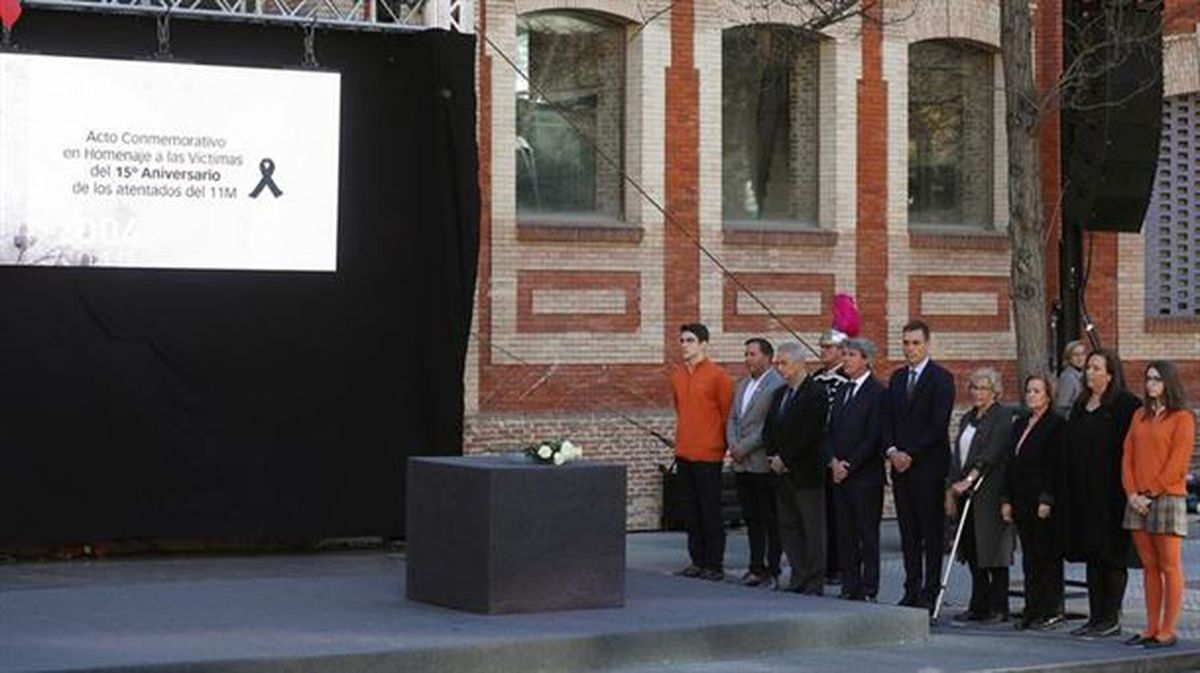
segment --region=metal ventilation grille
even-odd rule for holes
[[[1159,160],[1153,189],[1143,228],[1146,244],[1145,285],[1146,308],[1148,315],[1170,317],[1200,317],[1200,184],[1200,94],[1189,94],[1164,98],[1162,111],[1163,119]]]

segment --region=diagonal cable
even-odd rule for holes
[[[603,410],[614,415],[638,429],[650,435],[668,448],[674,448],[674,442],[661,433],[592,395],[591,400]],[[481,336],[478,332],[473,330],[470,334],[479,344],[481,348],[489,347],[522,365],[528,367],[538,367],[488,337]],[[620,389],[651,407],[661,407],[659,403],[653,402],[640,393],[625,384],[603,377],[602,382]],[[555,376],[560,365],[557,361],[550,365],[549,370],[543,375],[528,389],[520,396],[523,398]],[[594,387],[598,381],[589,380],[574,384],[568,383],[568,392],[573,393],[585,386]]]

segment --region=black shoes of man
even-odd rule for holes
[[[694,565],[690,565],[673,573],[677,576],[688,578],[694,578],[717,582],[723,582],[726,578],[725,574],[721,569],[704,568]]]
[[[1062,623],[1064,619],[1062,615],[1054,615],[1046,617],[1024,617],[1016,622],[1013,626],[1018,630],[1023,630],[1044,631],[1049,630]]]
[[[1122,631],[1119,622],[1102,622],[1098,623],[1090,620],[1088,622],[1070,632],[1071,635],[1086,638],[1106,638],[1119,635]]]
[[[952,621],[963,623],[971,623],[983,625],[999,623],[1008,621],[1009,617],[1008,613],[979,613],[967,611],[953,616]]]

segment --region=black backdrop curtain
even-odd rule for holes
[[[139,538],[201,538],[279,539],[403,534],[405,459],[411,455],[447,455],[461,452],[463,372],[479,248],[472,37],[438,31],[405,34],[319,30],[315,45],[320,67],[342,73],[338,255],[337,274],[0,267],[0,544],[48,544]],[[159,49],[153,16],[54,11],[27,8],[12,37],[23,53],[143,59]],[[177,19],[171,21],[171,52],[179,62],[297,68],[303,57],[303,32],[297,28]]]

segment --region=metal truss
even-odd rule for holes
[[[466,33],[473,32],[474,0],[23,0],[24,5],[54,9],[148,14],[162,17],[228,20],[294,24],[330,28],[407,31],[440,28]]]

